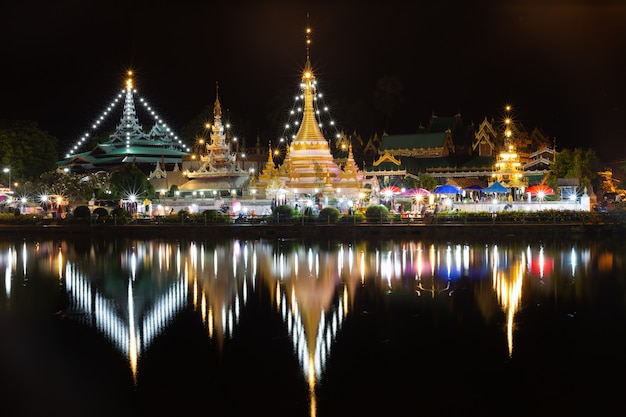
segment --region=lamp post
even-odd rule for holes
[[[11,175],[11,168],[9,167],[5,167],[3,170],[4,173],[8,173],[9,192],[10,195],[12,192]]]

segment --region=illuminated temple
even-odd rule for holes
[[[190,180],[179,186],[180,191],[208,191],[216,189],[228,190],[233,189],[240,189],[249,179],[249,172],[241,168],[238,162],[236,153],[231,152],[231,146],[226,140],[225,127],[222,121],[222,110],[216,86],[216,96],[213,113],[214,119],[211,125],[210,142],[205,144],[199,155],[194,155],[187,161],[183,160],[184,175]]]
[[[188,151],[181,141],[154,111],[142,97],[140,101],[154,119],[154,125],[147,134],[139,122],[135,105],[135,98],[136,90],[134,84],[132,71],[128,71],[125,88],[102,114],[92,125],[92,131],[97,131],[119,103],[123,103],[123,110],[121,119],[114,132],[110,135],[108,141],[96,144],[93,149],[83,152],[78,152],[79,148],[88,143],[92,135],[88,132],[84,134],[63,160],[57,162],[58,168],[78,173],[85,173],[103,171],[116,172],[126,165],[133,164],[147,173],[154,164],[160,163],[164,166],[172,167],[181,162],[182,158],[188,155]]]
[[[299,129],[292,142],[287,146],[284,160],[280,166],[275,166],[271,148],[266,166],[259,174],[256,186],[260,197],[272,198],[279,193],[297,196],[307,195],[312,196],[323,196],[327,198],[340,198],[357,199],[362,187],[363,176],[354,160],[351,147],[344,167],[340,166],[335,160],[331,152],[329,143],[320,129],[316,114],[315,106],[317,93],[316,82],[309,55],[310,29],[307,29],[307,55],[301,81],[301,86],[303,102],[303,113]]]

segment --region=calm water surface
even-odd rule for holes
[[[4,272],[0,303],[0,415],[5,416],[157,416],[224,415],[301,416],[373,416],[496,415],[501,416],[624,415],[626,310],[625,245],[617,240],[582,241],[496,240],[485,242],[410,240],[337,242],[296,240],[49,240],[0,241],[0,270]]]

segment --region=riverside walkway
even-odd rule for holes
[[[468,240],[487,237],[500,238],[558,237],[621,236],[626,229],[625,223],[612,221],[543,221],[508,221],[495,218],[481,222],[451,217],[427,221],[403,220],[384,222],[352,222],[342,221],[335,223],[291,221],[267,222],[208,223],[178,222],[158,222],[154,220],[136,221],[124,224],[100,223],[65,223],[47,222],[40,224],[0,224],[0,235],[4,237],[36,237],[53,236],[67,238],[83,236],[100,237],[156,238],[172,238],[209,239],[225,237],[258,238],[326,238],[342,240],[348,240],[364,238],[406,238],[410,237],[441,238],[462,238]]]

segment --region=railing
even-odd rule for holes
[[[385,215],[381,214],[379,218],[367,218],[360,214],[341,216],[337,218],[330,216],[289,216],[279,215],[249,216],[231,216],[227,214],[209,215],[205,213],[186,213],[152,217],[146,216],[124,217],[120,218],[113,215],[102,217],[93,216],[87,219],[79,219],[71,216],[65,219],[53,218],[45,218],[35,215],[24,215],[0,214],[0,224],[55,224],[120,225],[130,223],[140,225],[219,225],[323,225],[395,225],[418,226],[447,225],[532,224],[626,224],[626,211],[620,210],[607,213],[594,212],[549,210],[540,212],[504,211],[494,213],[444,212],[421,215],[401,215],[397,214]]]

